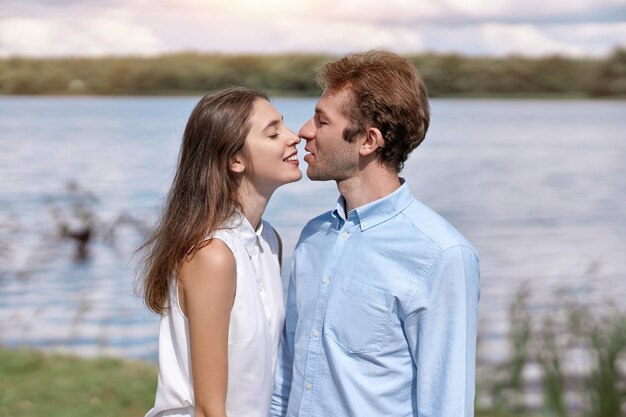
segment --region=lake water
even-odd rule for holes
[[[133,293],[133,249],[141,242],[141,233],[130,223],[113,224],[123,215],[150,224],[171,180],[182,130],[197,98],[58,98],[2,97],[0,105],[0,345],[27,345],[88,355],[101,353],[156,360],[158,320]],[[424,143],[414,152],[403,172],[416,196],[444,216],[475,244],[481,255],[482,288],[480,310],[481,359],[497,361],[505,356],[508,305],[519,286],[528,281],[532,289],[531,304],[536,311],[557,311],[565,294],[599,309],[609,301],[620,303],[626,292],[626,102],[609,101],[432,100],[432,125]],[[335,184],[303,181],[279,189],[264,216],[282,233],[286,254],[290,254],[306,220],[334,206],[337,195]],[[72,199],[67,190],[67,181],[75,181],[95,196],[91,206],[99,228],[87,258],[77,261],[75,243],[59,238],[52,211],[71,220]],[[315,99],[278,99],[273,100],[294,132],[312,114]]]

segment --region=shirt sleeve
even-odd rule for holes
[[[412,353],[415,368],[414,403],[417,408],[417,415],[436,417],[470,417],[474,414],[476,337],[479,293],[479,266],[478,255],[472,248],[464,246],[456,246],[444,250],[422,278],[416,291],[406,310],[404,326],[406,336]]]
[[[286,318],[280,343],[279,344],[274,387],[271,403],[270,417],[282,417],[286,415],[289,397],[291,389],[293,369],[294,347],[295,332],[298,316],[296,305],[295,270],[295,263],[293,263],[289,282],[286,312]]]

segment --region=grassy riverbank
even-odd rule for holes
[[[46,354],[32,350],[0,348],[0,417],[137,417],[141,417],[153,405],[157,376],[156,368],[150,364],[109,358],[86,359],[68,355]],[[481,411],[476,413],[476,417],[514,417],[509,414]]]
[[[157,377],[156,368],[147,364],[108,358],[85,359],[64,355],[45,354],[31,350],[17,350],[0,348],[0,417],[86,417],[141,417],[153,404]]]
[[[603,311],[592,314],[585,305],[566,303],[566,308],[540,315],[530,307],[531,289],[523,286],[510,307],[510,327],[508,337],[511,351],[506,362],[496,366],[479,363],[476,417],[528,417],[535,416],[566,417],[621,417],[626,407],[626,313],[614,306],[606,305]],[[68,355],[46,354],[28,349],[12,349],[0,348],[0,417],[33,417],[37,416],[60,417],[141,417],[152,406],[156,387],[157,373],[154,365],[135,361],[107,358],[86,359]],[[527,395],[534,393],[541,397],[541,405],[528,406]],[[526,372],[533,364],[540,372],[540,377],[529,381]],[[581,362],[577,364],[569,359],[573,352]],[[587,371],[580,373],[581,364],[586,364]]]
[[[29,349],[14,349],[0,348],[0,417],[86,417],[141,417],[153,404],[157,378],[156,367],[146,363],[110,358],[101,358],[87,359],[69,355],[47,354]],[[546,414],[537,414],[522,410],[515,411],[499,408],[495,410],[477,409],[475,417],[529,417],[563,415],[546,410]]]
[[[257,55],[238,55],[180,53],[153,57],[49,58],[32,58],[14,57],[0,59],[0,94],[15,95],[197,95],[216,89],[237,85],[264,89],[273,95],[290,96],[317,96],[320,92],[314,78],[316,68],[336,57],[327,55],[297,54]],[[407,56],[421,73],[432,97],[494,97],[575,98],[598,97],[626,98],[626,49],[616,49],[613,54],[604,58],[576,58],[556,56],[535,58],[519,56],[497,57],[472,57],[455,54],[415,54]]]

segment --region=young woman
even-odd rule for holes
[[[274,229],[261,218],[270,196],[280,185],[300,180],[296,146],[301,140],[283,124],[282,118],[263,93],[240,87],[217,92],[203,98],[193,110],[184,133],[177,170],[159,224],[142,249],[146,252],[140,272],[146,305],[161,316],[159,340],[159,374],[155,405],[145,416],[251,417],[268,415],[278,343],[284,317],[280,271],[281,242]]]

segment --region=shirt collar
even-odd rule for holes
[[[336,207],[332,214],[337,221],[337,228],[340,228],[346,220],[348,220],[357,220],[362,231],[375,226],[393,217],[402,211],[413,201],[413,197],[404,178],[400,178],[401,186],[393,192],[384,197],[361,206],[350,211],[347,219],[345,215],[345,200],[342,195],[338,198]]]
[[[252,226],[246,217],[240,212],[238,212],[226,223],[225,228],[232,230],[243,243],[247,253],[251,257],[254,253],[255,246],[260,246],[259,242],[263,229],[263,220],[260,221],[256,231]]]

